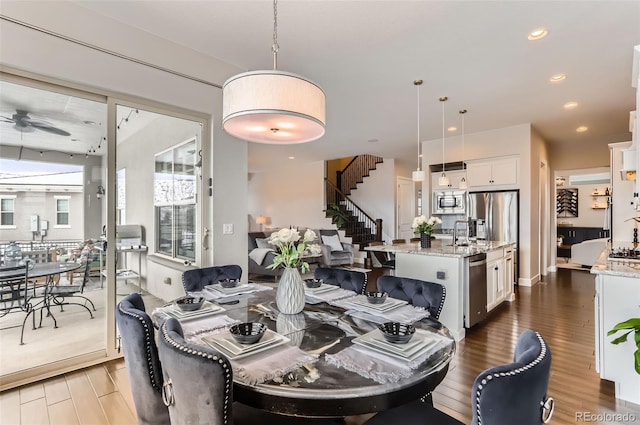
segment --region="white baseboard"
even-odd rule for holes
[[[547,269],[547,271],[553,273],[557,272],[557,268],[554,264],[553,266],[549,266]]]
[[[536,275],[531,278],[527,279],[528,278],[519,278],[518,281],[519,285],[523,286],[527,286],[530,287],[534,285],[540,281],[540,275]]]

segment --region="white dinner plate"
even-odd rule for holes
[[[368,302],[366,296],[362,295],[359,295],[348,300],[349,303],[356,305],[360,307],[364,307],[372,311],[379,312],[387,312],[394,309],[409,303],[406,301],[387,297],[384,303],[378,304],[373,304]]]
[[[226,310],[222,307],[205,300],[203,304],[200,309],[193,311],[182,311],[178,306],[174,304],[166,308],[165,312],[169,315],[180,320],[186,320],[208,315],[212,315]]]
[[[240,344],[235,341],[229,332],[224,332],[206,337],[201,339],[213,348],[220,351],[231,359],[237,359],[262,352],[290,341],[288,338],[270,330],[267,330],[261,340],[254,344]]]
[[[320,287],[314,288],[310,288],[305,285],[305,292],[308,294],[312,295],[316,294],[320,294],[340,289],[338,286],[326,284],[322,283]]]
[[[237,286],[230,288],[225,288],[218,284],[209,285],[205,286],[205,289],[212,291],[218,292],[224,295],[231,295],[246,291],[253,290],[257,288],[252,284],[238,284]]]
[[[412,361],[419,357],[432,348],[439,340],[423,333],[416,333],[410,342],[406,344],[398,344],[388,343],[377,329],[352,340],[353,343],[405,361]]]

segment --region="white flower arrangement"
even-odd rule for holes
[[[272,233],[267,241],[278,248],[278,252],[273,261],[267,268],[274,269],[282,264],[286,267],[293,268],[299,268],[303,274],[309,270],[309,264],[302,259],[305,254],[314,255],[319,255],[321,252],[321,245],[310,243],[317,239],[315,232],[309,229],[306,230],[301,242],[299,242],[301,238],[297,229],[284,228],[276,232]]]
[[[415,217],[412,224],[412,228],[414,229],[414,233],[419,234],[424,234],[431,235],[433,232],[435,226],[442,223],[442,220],[438,217],[432,216],[428,218],[422,214],[421,216]]]

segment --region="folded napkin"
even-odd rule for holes
[[[234,379],[238,379],[244,383],[249,385],[253,385],[278,378],[303,366],[314,363],[318,360],[319,354],[307,354],[296,346],[292,346],[287,344],[283,344],[268,350],[249,356],[240,359],[230,360],[234,374]]]
[[[430,316],[429,310],[409,305],[405,305],[387,312],[381,313],[360,310],[350,307],[346,312],[346,314],[376,323],[397,322],[411,324]]]
[[[431,338],[436,338],[439,340],[422,354],[414,360],[410,361],[401,360],[373,349],[357,345],[353,345],[335,354],[325,354],[325,359],[328,363],[351,371],[382,384],[397,382],[403,379],[409,378],[420,365],[437,351],[452,343],[450,339],[444,337],[433,333],[418,329],[416,332],[426,334]]]
[[[356,296],[356,294],[354,291],[346,290],[338,287],[334,290],[318,293],[307,291],[305,293],[305,297],[307,301],[311,304],[326,302],[331,303],[335,301]]]
[[[318,360],[319,354],[308,354],[297,347],[284,343],[263,351],[237,359],[229,359],[234,373],[234,378],[248,385],[253,385],[282,377],[284,375],[306,365],[314,363]],[[185,330],[185,339],[191,343],[212,348],[202,339],[207,336],[228,331],[225,327],[208,331],[203,331],[192,333],[188,337]]]
[[[182,328],[186,339],[190,337],[197,336],[201,337],[206,335],[215,331],[225,330],[229,327],[242,321],[235,319],[233,319],[226,315],[218,315],[201,318],[203,319],[190,321],[185,323],[181,323]]]

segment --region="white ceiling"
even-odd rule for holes
[[[628,113],[635,108],[635,91],[631,86],[633,46],[640,44],[640,2],[636,1],[343,1],[280,0],[278,4],[279,36],[278,69],[303,75],[323,86],[327,97],[327,130],[324,138],[302,145],[279,146],[250,144],[250,170],[257,171],[292,154],[302,161],[337,158],[366,152],[388,157],[415,159],[417,135],[415,78],[425,80],[421,90],[421,140],[439,139],[442,132],[439,96],[446,96],[446,126],[460,126],[459,108],[470,110],[465,119],[467,132],[478,132],[530,122],[550,144],[563,143],[579,146],[629,140]],[[272,1],[134,1],[94,0],[73,2],[96,12],[248,70],[270,69],[273,22]],[[526,40],[528,32],[542,25],[550,31],[546,38],[534,42]],[[560,83],[549,83],[549,76],[564,72],[568,78]],[[577,108],[567,112],[561,106],[568,101],[580,102]],[[581,124],[590,127],[586,134],[574,132]]]

